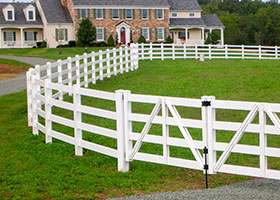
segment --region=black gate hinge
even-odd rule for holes
[[[202,106],[208,107],[206,106],[211,106],[211,101],[202,101]]]
[[[204,166],[204,170],[208,170],[209,168],[208,164],[205,164]]]
[[[203,148],[203,153],[206,154],[208,154],[208,148],[206,147]]]

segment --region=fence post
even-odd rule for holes
[[[84,78],[85,86],[87,89],[88,85],[88,57],[87,53],[85,53],[83,54],[84,60]]]
[[[120,72],[122,75],[123,71],[123,47],[120,47]]]
[[[265,133],[266,119],[266,113],[265,113],[263,105],[260,105],[259,108],[259,121],[260,131],[259,135],[260,153],[260,167],[262,174],[263,177],[265,177],[267,168],[267,158],[265,154],[266,153],[267,141],[267,137]]]
[[[164,60],[164,50],[163,43],[161,43],[161,60]]]
[[[134,44],[131,44],[130,47],[130,70],[133,71],[135,66],[135,51]]]
[[[259,59],[263,58],[262,57],[262,54],[261,56],[262,52],[261,49],[261,45],[259,45]]]
[[[106,51],[106,63],[107,67],[106,65],[107,69],[107,78],[110,78],[111,74],[111,70],[110,69],[111,65],[110,60],[110,51],[108,48]]]
[[[44,86],[45,102],[45,142],[48,143],[52,143],[52,139],[51,135],[52,125],[51,117],[52,111],[52,106],[50,104],[50,100],[52,97],[52,90],[49,85],[50,84],[50,80],[46,79],[44,82]]]
[[[244,53],[245,49],[244,51],[244,45],[242,45],[242,59],[245,59],[245,51]]]
[[[135,46],[135,69],[137,70],[139,66],[139,46],[138,42]]]
[[[103,57],[102,50],[99,50],[99,70],[100,80],[103,80]]]
[[[210,102],[209,106],[207,106],[207,138],[208,142],[207,146],[208,150],[208,160],[209,170],[209,174],[214,174],[217,172],[214,172],[214,167],[216,163],[216,152],[214,147],[216,140],[216,131],[213,127],[213,125],[216,119],[216,112],[214,107],[213,109],[213,104],[215,100],[215,97],[213,96],[209,96],[208,98],[207,96],[207,101]]]
[[[144,43],[142,43],[141,46],[142,56],[142,60],[144,60]]]
[[[186,43],[183,44],[184,52],[184,59],[188,58],[187,57],[186,44]]]
[[[80,145],[80,141],[82,140],[82,130],[80,129],[80,125],[82,121],[82,116],[80,110],[81,100],[80,89],[79,85],[76,84],[74,87],[73,101],[74,107],[74,128],[75,146],[75,155],[78,156],[82,156],[83,154],[83,149]]]
[[[62,62],[60,59],[56,62],[58,62],[57,71],[58,69],[58,83],[61,84],[62,84],[62,66],[61,62]],[[62,102],[63,98],[63,92],[61,91],[59,91],[59,100],[61,100]]]
[[[128,48],[129,47],[125,46],[125,68],[127,73],[129,70],[129,62],[128,64],[129,61],[129,57],[128,59],[129,55],[128,52]]]
[[[279,47],[275,46],[275,59],[278,59],[278,48]]]
[[[198,59],[198,47],[196,43],[195,46],[195,59]]]
[[[52,67],[50,62],[47,62],[46,66],[47,64],[47,77],[52,83]]]
[[[95,84],[96,84],[96,62],[95,58],[96,56],[95,52],[92,52],[91,55],[92,69],[92,83]]]
[[[211,49],[212,51],[212,47],[210,43],[209,45],[209,60],[213,59],[212,58],[212,54],[211,56],[212,52]]]
[[[150,60],[153,60],[153,47],[151,42],[149,48],[150,46],[149,50],[150,49],[149,51],[150,55]]]
[[[129,117],[131,113],[131,103],[128,99],[131,92],[127,90],[125,90],[124,92],[123,90],[124,98],[124,123],[125,141],[125,146],[126,158],[126,162],[129,162],[129,155],[132,149],[132,142],[129,138],[129,133],[133,132],[132,131],[132,123],[133,122],[129,121]]]
[[[68,86],[70,86],[71,88],[72,84],[72,61],[71,57],[68,57],[67,59],[67,63],[68,77]],[[67,94],[70,96],[73,94],[70,92]]]
[[[118,171],[125,172],[127,172],[129,169],[129,162],[127,162],[125,158],[126,156],[125,145],[124,118],[124,97],[123,90],[117,90],[116,92],[115,90],[116,98],[116,104],[117,122],[117,140],[118,158]]]
[[[37,92],[41,91],[40,90],[40,87],[37,86],[35,82],[36,78],[38,78],[38,73],[40,78],[39,66],[37,65],[36,64],[34,71],[34,75],[31,75],[32,81],[32,129],[33,135],[38,135],[38,130],[37,126],[38,120],[37,108],[39,103],[38,102],[36,96]]]
[[[225,48],[225,58],[228,59],[228,45],[226,43]]]
[[[31,70],[32,70],[30,67],[29,69],[26,73],[26,77],[27,93],[27,104],[28,126],[31,127],[32,125],[32,89],[31,74]]]
[[[176,44],[172,43],[172,59],[175,60],[175,45]]]
[[[74,56],[76,57],[76,84],[80,85],[80,63],[79,58],[80,60],[79,55]]]
[[[164,139],[163,146],[163,156],[165,159],[165,164],[169,163],[168,162],[169,154],[169,147],[167,143],[167,140],[169,136],[169,126],[167,125],[168,111],[166,104],[166,99],[162,99],[162,116],[163,120],[162,127],[162,134]]]
[[[117,61],[116,48],[113,48],[113,68],[114,74],[116,77],[117,73]]]

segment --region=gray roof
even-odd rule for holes
[[[106,6],[148,6],[146,7],[153,6],[151,7],[157,6],[168,7],[170,6],[168,2],[168,0],[72,0],[73,4],[76,5],[87,5]]]
[[[3,25],[10,25],[8,24],[15,25],[42,25],[42,21],[37,8],[35,4],[33,3],[0,3],[0,24]],[[15,21],[6,21],[2,11],[3,8],[10,4],[14,7],[15,15]],[[23,11],[23,9],[30,5],[32,5],[35,7],[36,11],[36,21],[27,21]]]
[[[203,13],[202,18],[204,21],[206,26],[224,27],[224,26],[220,20],[217,16],[218,15],[212,14],[204,14]]]
[[[171,7],[170,8],[171,12],[172,10],[181,11],[185,10],[192,11],[200,11],[202,10],[197,0],[168,0]]]
[[[200,18],[170,18],[170,26],[189,26],[212,27],[224,27],[224,26],[218,17],[214,14],[209,14],[205,15],[201,15],[203,16]]]
[[[61,5],[61,1],[59,0],[41,0],[40,3],[47,21],[49,23],[73,23],[71,16],[67,8],[67,7]]]

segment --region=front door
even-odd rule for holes
[[[126,44],[126,33],[125,28],[121,28],[120,32],[121,38],[120,36],[121,40],[121,44],[124,45]]]

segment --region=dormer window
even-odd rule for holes
[[[35,11],[33,10],[28,10],[27,15],[28,21],[35,21]]]
[[[14,10],[10,9],[7,9],[6,14],[6,20],[9,21],[14,21]]]
[[[194,17],[195,15],[195,13],[189,13],[190,18],[191,17]]]

